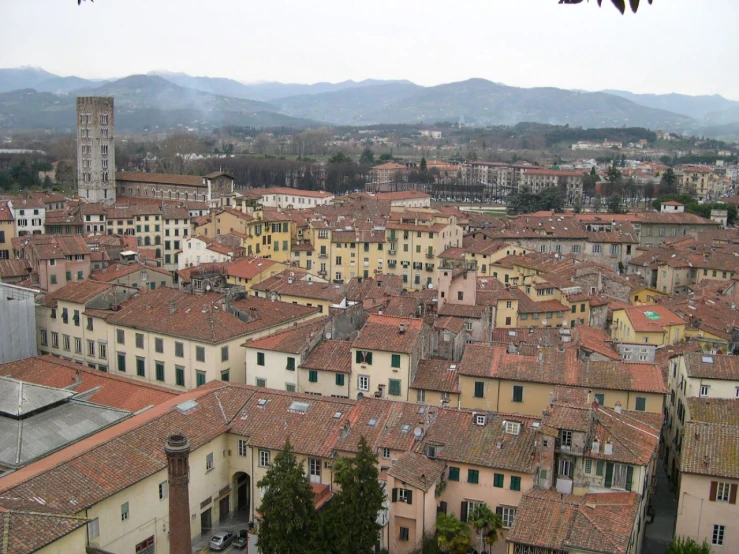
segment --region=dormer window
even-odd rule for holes
[[[476,414],[475,417],[475,424],[480,426],[484,426],[486,423],[486,416],[483,414]]]

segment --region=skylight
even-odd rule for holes
[[[337,419],[341,418],[342,414],[342,412],[335,412],[334,416],[332,417],[335,419]]]
[[[409,431],[410,427],[410,425],[408,424],[404,424],[401,429],[402,434],[403,433],[407,433]]]
[[[194,400],[188,400],[181,403],[176,406],[177,410],[184,414],[188,413],[198,407],[200,405]]]
[[[291,412],[302,413],[306,413],[310,405],[308,402],[293,401],[287,410]]]
[[[368,424],[370,427],[374,427],[376,424],[376,420],[377,419],[373,418],[369,420]]]
[[[646,317],[651,320],[656,320],[660,319],[660,316],[654,312],[650,311],[645,312],[645,314]]]
[[[264,406],[267,404],[268,400],[263,398],[260,398],[258,401],[258,406]]]
[[[703,363],[712,364],[714,363],[714,358],[711,356],[704,356],[703,355],[702,360]]]

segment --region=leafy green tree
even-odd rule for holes
[[[425,533],[422,538],[418,545],[410,554],[440,554],[439,544],[436,536],[430,533]]]
[[[310,552],[316,517],[314,505],[314,495],[305,473],[303,464],[298,462],[288,438],[283,451],[276,455],[271,467],[257,485],[265,491],[259,510],[262,515],[262,521],[259,527],[257,547],[262,554],[304,554]]]
[[[659,160],[660,162],[665,165],[671,165],[672,161],[672,159],[671,157],[667,155],[664,155],[659,158]]]
[[[332,156],[328,159],[328,163],[334,164],[345,163],[351,163],[354,161],[350,157],[346,156],[343,152],[338,152]]]
[[[321,514],[320,521],[322,544],[321,552],[341,554],[350,552],[358,554],[363,554],[372,552],[377,542],[381,527],[377,522],[378,513],[382,510],[385,497],[384,486],[379,483],[379,473],[377,467],[377,455],[373,453],[364,437],[361,437],[357,454],[352,458],[339,458],[334,464],[334,481],[340,488]]]
[[[468,516],[468,523],[475,529],[480,541],[480,552],[484,552],[484,543],[491,546],[497,542],[500,537],[503,528],[502,521],[499,515],[493,513],[487,505],[484,503],[475,507]]]
[[[424,174],[428,171],[426,158],[424,157],[423,156],[420,162],[420,172]]]
[[[706,540],[701,544],[696,543],[693,539],[684,537],[676,537],[670,544],[665,554],[711,554],[711,549]]]
[[[623,209],[622,207],[623,203],[622,197],[618,194],[612,194],[607,200],[607,208],[609,213],[613,213],[615,214],[622,213]]]
[[[392,154],[388,152],[380,154],[380,155],[378,159],[380,162],[385,162],[392,161],[394,158]]]
[[[465,523],[456,518],[455,514],[449,514],[439,513],[437,517],[436,524],[437,541],[440,549],[444,552],[452,554],[465,554],[469,548],[471,542],[469,526]]]
[[[374,165],[375,159],[374,152],[368,147],[362,151],[359,160],[359,164],[370,165]]]
[[[604,192],[609,196],[616,192],[620,190],[622,178],[622,174],[620,170],[616,167],[615,163],[609,167],[606,173],[605,179],[606,183],[606,188]]]
[[[677,192],[677,188],[678,180],[674,171],[670,166],[662,175],[660,185],[660,194],[673,194]]]

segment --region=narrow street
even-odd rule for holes
[[[200,536],[192,540],[192,554],[201,554],[209,552],[209,543],[212,536],[222,532],[230,532],[238,535],[240,530],[248,528],[248,522],[245,517],[238,513],[221,523],[216,523],[208,533]],[[249,534],[249,543],[247,552],[250,554],[257,554],[258,551],[256,545],[257,539],[257,535]],[[246,550],[237,549],[230,545],[224,552],[229,553],[242,553]]]
[[[677,499],[671,490],[671,485],[667,478],[663,462],[660,457],[657,470],[657,489],[652,499],[652,504],[655,510],[654,522],[646,527],[645,545],[642,551],[651,554],[664,554],[673,537],[678,505]]]

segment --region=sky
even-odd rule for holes
[[[557,0],[317,0],[99,0],[78,5],[76,0],[0,0],[0,67],[37,66],[60,76],[75,75],[86,78],[111,78],[162,70],[200,76],[226,77],[245,82],[272,81],[303,83],[367,79],[408,79],[423,86],[479,78],[520,87],[548,86],[587,90],[618,89],[641,93],[719,94],[739,101],[739,0],[655,0],[651,6],[644,0],[637,14],[622,15],[606,0],[599,9],[595,0],[575,5],[559,5]]]

